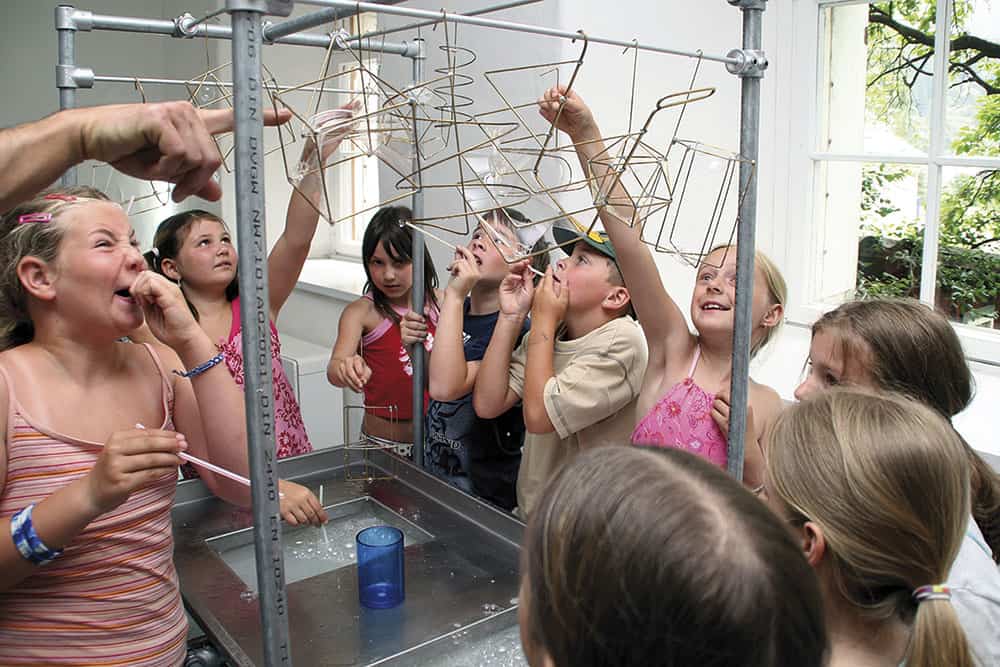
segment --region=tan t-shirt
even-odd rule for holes
[[[605,445],[626,445],[636,422],[635,405],[647,363],[647,353],[640,327],[630,317],[622,316],[579,338],[568,342],[557,338],[554,347],[554,375],[544,386],[544,400],[547,414],[556,431],[544,434],[526,434],[517,485],[519,513],[526,520],[546,483],[563,464],[579,451]],[[529,332],[512,354],[509,375],[509,387],[523,398]]]

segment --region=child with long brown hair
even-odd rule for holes
[[[424,251],[424,279],[426,328],[420,332],[401,327],[402,319],[410,310],[410,297],[413,284],[412,264],[413,230],[404,224],[412,220],[413,213],[404,206],[387,206],[378,210],[366,227],[362,242],[362,260],[367,279],[363,296],[347,306],[341,316],[336,340],[327,369],[327,378],[333,386],[346,387],[363,394],[366,406],[361,435],[367,440],[409,457],[413,438],[413,419],[422,419],[423,415],[413,415],[413,370],[409,352],[410,345],[422,344],[428,351],[432,350],[441,297],[437,289],[437,274],[428,249]]]
[[[941,667],[973,667],[972,650],[951,602],[955,591],[943,584],[962,542],[969,506],[969,473],[964,446],[948,422],[922,403],[891,394],[876,394],[855,389],[824,392],[787,410],[778,419],[769,438],[765,499],[788,524],[820,578],[831,641],[831,667]]]

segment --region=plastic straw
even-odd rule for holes
[[[204,468],[210,471],[249,487],[252,485],[248,478],[184,452],[181,452],[177,455],[183,460]],[[134,426],[138,429],[146,430],[143,425],[138,423]]]

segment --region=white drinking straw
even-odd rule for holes
[[[201,467],[249,487],[252,485],[248,478],[184,452],[180,452],[178,455],[181,459]],[[134,426],[138,429],[147,430],[142,424],[138,423]]]

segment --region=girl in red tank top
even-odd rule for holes
[[[412,440],[412,421],[416,416],[412,412],[412,367],[408,347],[421,342],[428,351],[432,348],[438,310],[437,275],[429,253],[425,249],[424,314],[427,324],[426,336],[412,337],[402,332],[400,324],[409,307],[412,285],[412,230],[403,223],[412,219],[412,212],[404,207],[384,207],[375,214],[365,232],[362,245],[362,256],[367,279],[364,296],[350,304],[341,316],[338,335],[327,371],[328,380],[336,386],[347,387],[364,394],[365,414],[362,431],[370,440],[397,447],[398,452],[406,453]]]

